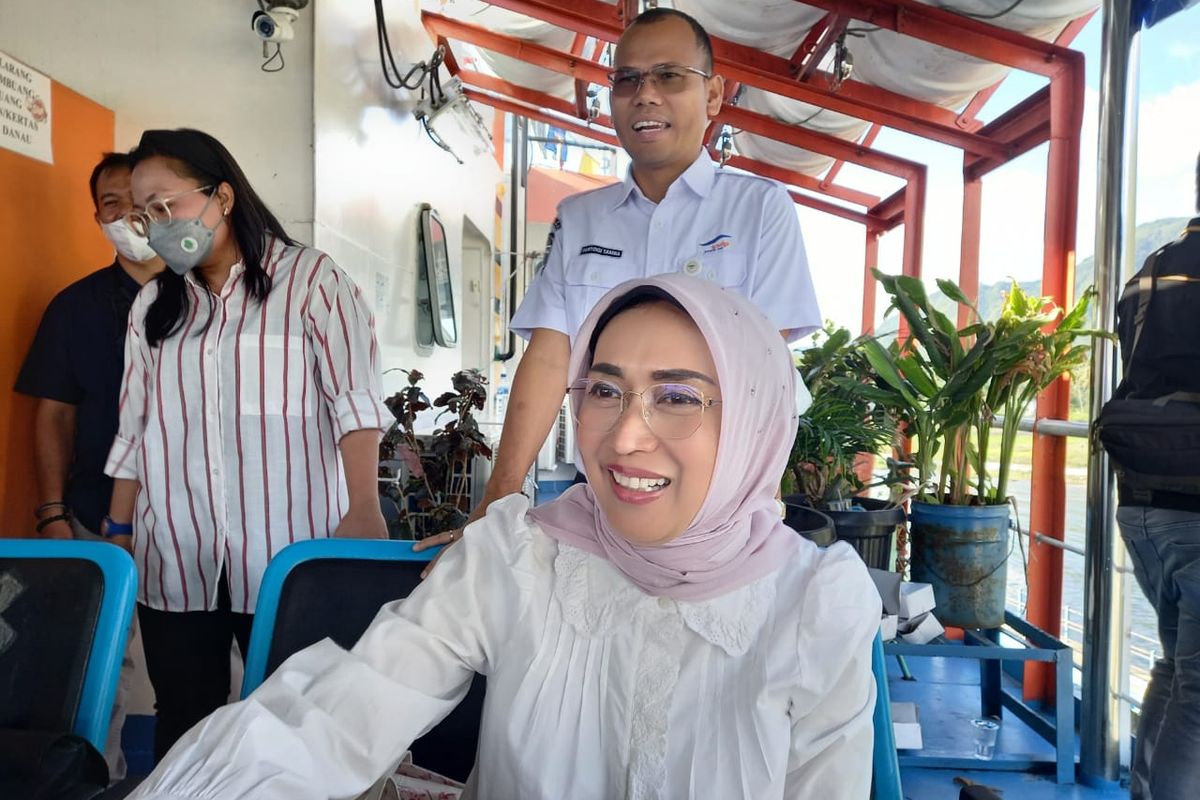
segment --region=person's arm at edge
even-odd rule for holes
[[[381,431],[372,427],[347,432],[339,442],[349,499],[349,509],[339,523],[333,537],[373,538],[387,538],[387,528],[380,509],[378,490],[378,455]]]
[[[76,413],[76,405],[47,398],[39,398],[35,410],[34,433],[34,464],[39,493],[39,506],[43,509],[37,513],[38,520],[69,514],[69,509],[64,505],[56,505],[64,502],[66,482],[74,455],[74,440]],[[73,533],[69,519],[63,519],[47,524],[40,532],[41,538],[54,539],[73,539]]]
[[[565,292],[567,253],[572,252],[570,225],[560,224],[569,198],[560,204],[548,235],[543,266],[530,285],[510,324],[513,331],[528,339],[529,343],[514,375],[498,452],[483,497],[468,519],[468,524],[482,518],[491,502],[522,490],[524,480],[553,423],[565,393],[567,364],[570,356],[570,339],[567,325]],[[454,530],[430,537],[415,545],[416,550],[451,544],[461,537],[462,530]],[[426,577],[441,557],[440,553],[421,575]]]
[[[566,389],[566,377],[570,354],[570,339],[559,331],[540,328],[534,331],[530,344],[515,374],[497,458],[482,501],[472,512],[471,521],[481,518],[490,502],[521,491],[524,480],[559,412]]]
[[[775,183],[770,189],[763,208],[763,219],[751,283],[747,295],[778,325],[787,325],[780,330],[784,340],[789,343],[799,340],[821,327],[821,319],[802,232],[793,202],[783,187]]]
[[[318,354],[318,372],[326,396],[333,399],[330,410],[341,456],[343,473],[347,488],[349,507],[331,535],[344,538],[388,538],[387,526],[381,511],[378,490],[379,444],[389,411],[383,403],[378,345],[373,314],[367,305],[358,286],[325,255],[321,254],[317,265],[323,265],[323,272],[304,312],[306,335],[314,338],[314,349]]]
[[[114,522],[120,524],[132,524],[135,507],[135,502],[140,489],[140,481],[136,479],[122,478],[114,478],[112,495],[108,517]],[[132,553],[132,534],[112,536],[111,541]],[[108,521],[103,521],[101,527],[100,535],[105,535]]]
[[[381,775],[391,771],[406,748],[448,714],[464,697],[476,672],[490,674],[498,654],[513,638],[513,632],[528,613],[530,561],[532,539],[524,519],[525,504],[515,500],[507,512],[497,506],[490,521],[475,527],[430,580],[416,587],[406,599],[385,604],[348,653],[327,638],[291,656],[245,700],[221,707],[188,731],[131,795],[131,800],[186,800],[356,797]]]
[[[873,718],[877,689],[872,667],[872,648],[879,629],[881,606],[879,594],[860,559],[840,543],[821,553],[821,565],[809,580],[806,599],[795,619],[800,627],[798,662],[815,661],[799,678],[788,714],[792,723],[792,738],[783,797],[787,800],[821,797],[827,800],[864,800],[870,793],[874,735]]]
[[[152,282],[139,293],[130,312],[125,344],[125,369],[121,387],[118,411],[118,430],[104,468],[104,473],[114,479],[109,508],[108,519],[118,524],[133,524],[136,499],[141,488],[136,455],[145,427],[145,410],[149,392],[150,366],[152,355],[143,332],[145,311],[157,291],[157,282]],[[133,554],[132,533],[111,537],[111,541]],[[100,535],[106,535],[108,526],[107,521],[102,521]]]
[[[534,332],[515,374],[496,460],[482,499],[470,515],[468,524],[482,517],[491,503],[501,498],[521,491],[524,480],[550,430],[561,407],[566,388],[566,377],[570,354],[570,342],[567,335],[557,330],[538,328]],[[445,532],[417,542],[413,549],[418,551],[454,541],[453,532]],[[436,559],[425,569],[424,576],[437,563]]]

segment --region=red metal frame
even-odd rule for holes
[[[827,187],[832,185],[844,164],[842,161],[836,161],[825,175],[821,182],[823,187]],[[866,147],[871,147],[882,130],[882,126],[874,123],[861,140],[861,144]]]
[[[576,79],[574,84],[575,102],[575,114],[582,119],[587,119],[589,112],[587,106],[587,93],[588,81],[581,79]],[[582,56],[589,37],[583,34],[576,34],[570,51],[574,55]]]
[[[619,147],[620,143],[615,134],[596,127],[584,124],[572,118],[555,116],[546,113],[537,107],[521,103],[466,86],[464,92],[468,99],[507,113],[511,113],[556,126],[564,130],[568,130],[581,136]]]
[[[775,179],[785,184],[820,193],[866,208],[872,208],[880,202],[880,198],[875,195],[846,187],[837,185],[825,189],[817,178],[782,167],[739,155],[734,155],[727,161],[730,166]]]
[[[850,21],[849,18],[831,13],[824,17],[815,24],[790,60],[798,80],[805,81],[811,78],[824,57],[844,33]]]
[[[874,327],[875,292],[869,269],[878,265],[878,236],[900,224],[905,225],[904,272],[919,274],[925,191],[925,167],[871,148],[881,127],[889,127],[962,149],[964,189],[960,282],[969,296],[977,296],[982,176],[1029,150],[1049,142],[1043,262],[1043,293],[1064,307],[1071,302],[1083,85],[1083,56],[1066,47],[1091,16],[1070,23],[1052,44],[913,0],[802,0],[827,12],[790,60],[720,39],[713,39],[715,68],[730,84],[741,83],[869,121],[874,125],[859,145],[772,120],[726,103],[708,133],[711,137],[721,122],[834,157],[835,162],[822,181],[738,156],[729,163],[791,184],[796,202],[863,224],[866,230],[863,330]],[[1050,78],[1048,86],[984,126],[975,118],[997,87],[982,89],[960,113],[852,80],[836,85],[818,65],[850,20],[880,27],[988,61]],[[501,110],[541,120],[590,138],[617,144],[609,119],[587,121],[586,82],[604,83],[606,67],[585,58],[579,36],[571,53],[564,53],[426,12],[422,19],[436,41],[460,40],[574,77],[575,101],[550,96],[463,69],[449,58],[446,65],[470,87],[467,96]],[[602,41],[615,42],[638,9],[636,0],[621,0],[615,5],[597,0],[490,0],[493,4]],[[1029,530],[1062,539],[1065,503],[1063,440],[1039,435],[1035,437],[1033,485]],[[1055,635],[1060,632],[1061,552],[1030,539],[1029,621]],[[884,200],[834,182],[845,160],[904,179],[905,186]],[[1038,398],[1037,416],[1066,418],[1069,391],[1064,379]],[[1031,666],[1026,671],[1026,695],[1033,700],[1053,695],[1051,674]],[[859,206],[862,211],[812,194]]]
[[[863,277],[863,297],[861,319],[861,329],[864,334],[874,333],[877,287],[873,272],[878,267],[879,241],[880,236],[879,232],[868,227],[865,230],[865,247]]]
[[[903,272],[910,275],[920,275],[921,262],[926,171],[923,165],[825,134],[782,123],[770,117],[726,104],[713,121],[713,128],[727,122],[737,128],[904,179],[906,183],[902,196],[905,208],[899,208],[895,199],[889,200],[886,216],[870,208],[868,215],[875,218],[887,216],[882,228],[889,229],[904,222]],[[605,79],[607,71],[603,66],[574,54],[565,53],[430,12],[423,12],[422,20],[428,32],[441,44],[453,39],[476,45],[574,78],[598,83]],[[536,113],[540,109],[550,109],[569,116],[577,110],[569,101],[521,87],[472,71],[457,68],[456,75],[466,83],[488,91],[470,93],[471,98],[500,109],[511,111],[516,100],[525,110],[518,113],[609,142],[615,141],[609,132],[590,125],[583,127],[567,120]],[[817,183],[812,191],[834,194],[829,188]],[[606,119],[595,121],[608,126],[612,122]]]

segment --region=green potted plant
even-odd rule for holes
[[[915,491],[911,517],[912,579],[934,584],[939,620],[958,627],[991,628],[1003,624],[1009,520],[1008,482],[1020,420],[1039,393],[1088,359],[1088,340],[1095,332],[1086,328],[1088,308],[1093,292],[1090,288],[1066,314],[1048,298],[1029,296],[1014,281],[997,320],[982,321],[975,306],[952,281],[937,281],[944,296],[969,309],[969,323],[961,328],[932,304],[920,280],[906,276],[891,276],[874,272],[911,335],[886,347],[876,339],[865,342],[863,352],[874,371],[874,381],[860,390],[899,416],[912,443],[911,458]],[[998,450],[990,451],[996,417],[1003,416]],[[989,464],[989,451],[998,460],[994,470]]]
[[[817,510],[832,522],[834,536],[851,544],[871,567],[888,569],[893,534],[905,516],[896,502],[859,496],[868,486],[876,455],[892,450],[897,434],[895,419],[884,406],[855,389],[869,371],[860,340],[852,340],[848,330],[831,325],[814,335],[814,345],[800,354],[797,367],[814,400],[800,419],[783,486],[790,525],[798,528],[820,520],[801,510],[803,505]]]
[[[420,385],[425,375],[415,370],[401,370],[407,375],[409,384],[384,401],[396,419],[381,440],[380,451],[381,504],[393,506],[389,515],[390,538],[419,539],[466,524],[471,502],[472,465],[477,457],[491,458],[492,452],[475,419],[474,412],[484,409],[487,397],[486,380],[478,370],[462,370],[452,375],[452,388],[431,402]],[[436,419],[450,415],[443,425],[428,436],[418,435],[414,429],[418,414],[431,408],[442,408]]]

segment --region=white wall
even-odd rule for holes
[[[418,97],[414,92],[391,90],[383,81],[378,54],[373,4],[365,1],[315,3],[314,99],[315,201],[315,246],[329,253],[359,284],[376,308],[385,368],[419,368],[427,377],[425,384],[431,394],[449,388],[449,377],[464,364],[461,349],[435,348],[429,355],[418,354],[414,341],[418,211],[421,203],[430,203],[437,210],[447,230],[452,282],[461,338],[463,313],[462,238],[464,216],[488,238],[493,237],[496,190],[502,174],[493,156],[462,154],[464,166],[431,142],[411,113]],[[384,3],[394,57],[401,69],[430,57],[435,47],[420,24],[416,4],[410,0]],[[403,380],[402,374],[385,375],[385,391],[394,390]],[[490,127],[492,116],[489,109],[480,109]]]
[[[431,202],[445,222],[461,336],[464,287],[461,268],[463,218],[493,239],[496,186],[504,177],[492,156],[471,157],[461,166],[430,142],[412,115],[416,94],[388,89],[381,77],[372,2],[316,0],[300,13],[295,40],[284,44],[285,70],[272,74],[261,72],[262,48],[249,25],[256,0],[0,0],[0,49],[116,112],[115,147],[132,148],[144,128],[194,126],[215,135],[231,150],[262,197],[296,238],[326,251],[359,283],[377,313],[385,367],[417,367],[427,374],[430,391],[440,391],[463,362],[462,348],[437,348],[429,355],[418,354],[414,342],[414,302],[418,206]],[[417,4],[408,0],[385,2],[393,51],[402,66],[430,57],[434,45],[420,25]],[[394,388],[399,377],[390,375],[384,388]],[[479,108],[490,126],[492,112]]]
[[[0,50],[116,112],[115,146],[121,150],[134,146],[144,128],[199,127],[221,140],[240,163],[255,188],[293,236],[305,242],[312,242],[313,196],[312,165],[312,6],[300,14],[295,40],[284,44],[285,70],[272,74],[261,72],[262,48],[249,23],[258,3],[249,0],[0,0]]]

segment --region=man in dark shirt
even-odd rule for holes
[[[109,505],[113,482],[102,471],[117,430],[119,395],[124,367],[124,342],[130,306],[139,289],[164,266],[144,239],[135,235],[124,219],[132,207],[130,158],[125,154],[106,154],[91,173],[90,186],[97,223],[116,251],[115,262],[68,286],[54,298],[46,310],[15,385],[15,391],[36,397],[34,462],[39,490],[36,531],[46,539],[95,538]],[[120,734],[124,719],[124,695],[132,664],[126,656],[105,754],[113,780],[123,778],[126,768],[120,749]]]
[[[1194,798],[1200,781],[1200,628],[1200,495],[1145,489],[1119,478],[1117,519],[1138,583],[1157,612],[1162,655],[1155,663],[1142,705],[1130,783],[1132,800]],[[1191,218],[1180,238],[1157,251],[1128,285],[1118,306],[1118,327],[1125,371],[1119,393],[1128,398],[1150,400],[1178,396],[1189,403],[1200,391],[1200,366],[1197,362],[1200,321],[1195,304],[1200,294],[1200,218]],[[1140,292],[1159,292],[1159,298],[1139,311]],[[1200,158],[1197,162],[1197,209],[1200,213]],[[1150,288],[1138,278],[1153,273]],[[1145,316],[1139,331],[1135,322],[1141,314]]]
[[[145,239],[133,235],[124,218],[132,207],[129,158],[124,154],[107,154],[94,169],[90,180],[96,221],[116,250],[115,262],[66,287],[49,304],[17,380],[15,391],[36,397],[34,462],[40,494],[36,512],[38,533],[47,538],[69,539],[75,535],[72,524],[86,533],[97,533],[109,506],[112,482],[102,471],[117,428],[119,394],[124,364],[124,340],[130,306],[140,287],[163,267]]]

